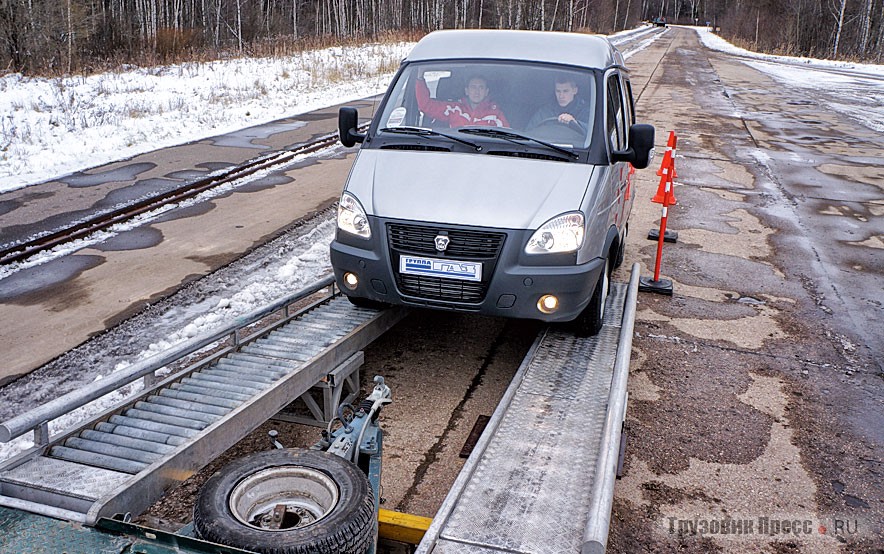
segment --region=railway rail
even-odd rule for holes
[[[3,245],[0,249],[0,265],[23,261],[41,252],[49,250],[59,245],[71,242],[120,223],[128,221],[141,214],[192,198],[200,194],[262,171],[266,171],[283,166],[299,156],[310,154],[335,145],[337,141],[337,133],[330,133],[292,150],[287,150],[271,153],[226,170],[220,173],[186,183],[177,188],[144,198],[109,211],[95,214],[72,225],[34,236],[21,243]]]

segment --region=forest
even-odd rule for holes
[[[724,38],[749,49],[772,53],[881,63],[884,52],[884,0],[0,0],[0,71],[36,75],[87,74],[128,64],[145,65],[235,57],[282,55],[321,45],[400,39],[415,40],[431,30],[457,28],[492,28],[570,31],[608,34],[657,19],[670,24],[710,25]]]

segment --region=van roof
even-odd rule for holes
[[[444,59],[505,59],[546,62],[601,69],[624,63],[622,57],[605,36],[563,32],[508,30],[444,30],[430,33],[420,40],[406,58],[408,62]]]

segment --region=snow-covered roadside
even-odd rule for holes
[[[798,65],[805,67],[830,68],[849,70],[853,73],[865,73],[875,76],[884,76],[884,65],[868,64],[799,57],[763,54],[743,49],[728,42],[705,27],[690,27],[698,33],[703,44],[711,49],[741,56],[765,60]]]
[[[283,58],[241,59],[130,70],[84,77],[78,76],[54,79],[26,78],[14,73],[0,78],[0,192],[12,190],[64,174],[133,156],[148,151],[214,136],[382,92],[413,42],[328,48]]]
[[[884,132],[884,81],[884,65],[864,64],[838,61],[760,54],[736,47],[705,28],[695,28],[704,45],[712,49],[743,57],[743,63],[768,75],[792,90],[807,91],[809,97],[823,99],[827,107],[833,111],[848,117],[875,131]]]

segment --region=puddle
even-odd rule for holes
[[[777,232],[763,224],[761,220],[744,209],[739,209],[722,215],[723,222],[735,231],[731,233],[723,233],[694,229],[684,229],[680,231],[680,239],[685,244],[697,245],[701,250],[711,253],[742,257],[749,259],[768,258],[772,253],[768,238]]]
[[[37,294],[32,298],[27,297],[43,290],[66,282],[77,277],[81,273],[104,263],[104,258],[100,256],[88,255],[75,255],[73,256],[65,256],[41,265],[19,271],[0,281],[0,302],[25,305],[38,304],[43,300],[44,294]]]
[[[206,176],[209,171],[202,171],[194,169],[185,170],[172,172],[165,176],[171,179],[175,179],[185,181],[192,181],[200,179]]]
[[[87,174],[80,172],[58,179],[59,181],[75,188],[95,186],[111,182],[126,181],[134,181],[138,175],[156,167],[156,164],[152,163],[143,162],[129,164],[106,171],[93,174]]]
[[[272,123],[249,128],[238,131],[225,135],[206,139],[212,144],[223,147],[244,148],[263,150],[273,146],[259,142],[279,133],[295,130],[306,126],[306,122],[300,121],[287,120],[285,121]]]
[[[196,165],[197,168],[205,168],[209,172],[214,172],[224,170],[235,167],[236,164],[233,164],[229,162],[204,162]]]
[[[308,122],[315,121],[334,120],[338,117],[336,112],[325,113],[321,112],[312,112],[310,113],[302,114],[297,116],[296,121]]]
[[[275,175],[270,175],[256,180],[236,188],[236,192],[254,192],[293,182],[295,179],[285,174],[277,174]]]
[[[639,310],[636,315],[637,321],[651,322],[656,321],[668,323],[681,332],[701,340],[730,342],[739,348],[750,350],[758,350],[764,347],[766,342],[775,342],[788,338],[789,334],[781,328],[776,318],[780,312],[765,305],[753,306],[755,313],[749,316],[726,320],[716,319],[678,318],[661,314],[650,307]]]
[[[31,202],[48,198],[55,196],[55,192],[46,191],[48,192],[30,192],[9,200],[0,201],[0,216],[7,214]]]
[[[17,200],[0,201],[0,216],[7,214],[21,207],[24,203],[19,199],[15,199]]]
[[[153,226],[154,225],[161,223],[203,215],[215,209],[215,205],[214,202],[209,201],[207,202],[200,202],[184,208],[178,208],[173,210],[168,213],[161,215],[152,221]]]
[[[105,252],[116,251],[126,251],[143,249],[152,247],[161,243],[163,239],[163,233],[159,230],[152,227],[140,227],[124,232],[113,237],[99,244],[93,246],[94,249]]]
[[[126,204],[172,190],[181,186],[182,182],[169,179],[155,178],[138,181],[131,185],[115,189],[111,191],[100,201],[95,205],[100,206]]]

